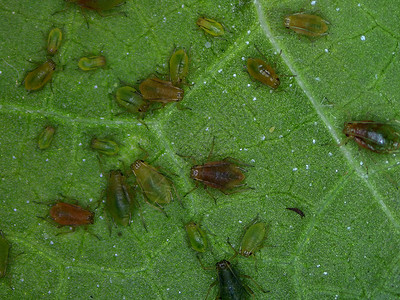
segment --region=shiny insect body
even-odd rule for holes
[[[196,182],[196,186],[191,191],[187,192],[185,196],[198,188],[198,183],[200,182],[204,184],[204,188],[211,187],[219,190],[225,194],[230,194],[242,191],[245,189],[235,189],[246,185],[242,183],[245,178],[243,172],[247,171],[238,164],[250,166],[232,158],[228,157],[220,161],[209,161],[214,147],[214,138],[213,140],[209,154],[207,158],[207,162],[201,165],[195,165],[191,167],[190,176]],[[212,197],[216,203],[216,199],[208,192],[211,197]],[[189,156],[194,162],[196,161],[193,157]]]
[[[197,21],[196,22],[197,26],[202,29],[205,33],[210,35],[214,37],[219,37],[223,35],[224,35],[225,31],[223,25],[215,20],[204,17],[199,17]]]
[[[245,257],[249,257],[255,255],[256,252],[263,247],[263,243],[266,238],[267,231],[265,223],[259,222],[254,221],[252,225],[251,225],[246,229],[241,242],[240,247],[239,254]]]
[[[369,120],[364,121],[359,121],[345,122],[343,132],[348,138],[351,138],[355,140],[359,146],[363,147],[376,153],[390,153],[399,151],[400,147],[400,131],[394,126],[390,124],[377,122]]]
[[[290,29],[294,31],[299,34],[305,35],[311,37],[316,37],[328,34],[327,33],[328,27],[329,22],[326,21],[319,16],[302,13],[297,13],[292,15],[285,17],[284,22],[285,27]]]
[[[39,149],[43,150],[49,148],[53,139],[55,132],[55,128],[51,126],[47,126],[42,132],[39,136],[38,141],[38,145]]]
[[[181,88],[174,86],[171,81],[165,81],[154,77],[145,80],[139,85],[139,89],[142,96],[145,100],[152,102],[159,102],[165,105],[170,102],[180,102],[183,98],[184,92]]]
[[[115,141],[107,139],[103,139],[93,138],[91,142],[90,147],[100,153],[108,156],[112,156],[117,155],[119,151],[119,147],[117,143]]]
[[[105,11],[109,10],[124,3],[126,1],[124,0],[66,0],[69,2],[75,3],[83,9],[94,10],[98,12],[99,14],[103,16],[102,12]]]
[[[95,70],[101,67],[105,67],[106,65],[106,58],[103,56],[91,56],[87,57],[84,57],[80,58],[78,62],[78,66],[81,70],[86,71],[90,71]]]
[[[11,245],[5,237],[3,232],[0,229],[0,278],[4,277],[6,274],[9,257],[9,253],[10,251]]]
[[[70,226],[74,227],[93,224],[94,222],[94,213],[79,206],[63,202],[58,202],[52,206],[49,212],[49,215],[53,221],[60,225],[58,227],[66,226]]]
[[[243,173],[245,170],[229,160],[231,159],[226,157],[223,161],[218,161],[208,162],[202,165],[196,165],[192,167],[190,173],[190,177],[196,181],[202,183],[206,186],[218,189],[225,194],[229,194],[229,190],[245,185],[241,183],[245,179],[245,175]]]
[[[207,249],[208,244],[206,234],[201,228],[200,225],[192,221],[185,225],[185,227],[188,237],[189,242],[192,249],[198,252],[204,253]]]
[[[176,51],[172,54],[172,55],[169,62],[170,74],[170,79],[173,85],[178,86],[179,86],[186,82],[186,78],[188,74],[189,70],[189,59],[187,54],[185,50],[184,49],[180,49]]]
[[[150,106],[150,102],[143,99],[133,87],[128,86],[124,86],[117,89],[116,93],[114,98],[118,105],[122,107],[131,113],[142,115],[148,110]]]
[[[137,160],[131,165],[131,169],[135,176],[138,184],[142,192],[147,203],[166,214],[164,211],[162,204],[169,204],[173,199],[173,189],[176,195],[175,187],[172,182],[168,179],[155,168],[142,160]]]
[[[45,84],[51,80],[54,72],[56,68],[56,66],[55,62],[50,59],[27,74],[24,80],[25,88],[28,91],[33,91],[38,90],[44,87]]]
[[[222,260],[217,263],[216,266],[218,277],[217,281],[219,285],[219,297],[222,299],[243,299],[246,294],[250,294],[248,290],[249,288],[242,283],[239,277],[238,273],[233,267],[230,262],[226,260]]]
[[[71,231],[63,232],[58,233],[57,235],[70,233],[75,231],[76,227],[84,226],[87,230],[87,226],[94,223],[94,219],[95,213],[88,210],[81,207],[81,206],[60,201],[54,203],[34,202],[40,204],[45,204],[50,206],[49,217],[44,217],[38,216],[38,218],[42,219],[48,222],[54,226],[59,227],[67,226],[71,227]],[[88,231],[92,235],[101,240],[98,236]]]
[[[206,300],[212,288],[218,283],[219,287],[219,291],[216,299],[236,300],[245,299],[248,294],[254,297],[254,294],[250,287],[243,283],[240,279],[240,277],[251,279],[255,285],[264,293],[269,292],[264,290],[257,282],[249,276],[240,274],[231,264],[228,260],[222,260],[216,263],[217,278],[210,286],[206,295]],[[203,269],[209,270],[212,268],[205,268],[198,256],[198,258],[200,263]]]
[[[280,80],[274,69],[269,65],[267,63],[260,59],[254,58],[248,58],[246,64],[247,70],[250,76],[256,80],[266,85],[267,85],[273,89],[277,89],[278,88],[280,84]]]
[[[113,220],[114,224],[125,226],[129,225],[131,221],[132,217],[132,213],[135,207],[135,195],[133,190],[127,183],[125,177],[120,170],[114,170],[110,171],[106,193],[106,202],[105,207],[107,211],[111,216]]]
[[[48,36],[47,47],[47,53],[50,55],[55,55],[60,47],[62,40],[62,32],[60,28],[53,28],[50,32]]]

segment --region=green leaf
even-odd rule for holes
[[[91,10],[82,14],[74,3],[60,13],[67,5],[62,1],[22,1],[0,1],[0,146],[0,228],[12,244],[8,275],[0,281],[0,298],[121,299],[203,299],[216,276],[215,271],[203,270],[188,244],[182,222],[192,219],[201,222],[209,237],[211,248],[202,258],[204,265],[213,267],[217,261],[230,258],[234,253],[226,242],[227,237],[237,247],[244,228],[257,214],[270,226],[266,246],[257,253],[256,268],[252,259],[238,258],[231,262],[239,272],[250,276],[270,293],[266,296],[248,279],[243,279],[259,298],[286,299],[313,299],[354,298],[395,299],[400,296],[399,237],[400,223],[397,156],[370,153],[350,141],[344,146],[343,123],[350,120],[393,120],[398,118],[399,104],[399,4],[385,1],[223,1],[131,1],[106,13],[126,12],[103,18]],[[149,153],[146,160],[172,179],[181,197],[195,186],[188,174],[193,161],[178,155],[194,156],[199,164],[205,162],[215,136],[214,160],[232,157],[252,166],[248,168],[246,184],[253,189],[229,195],[209,189],[217,204],[202,187],[183,198],[185,209],[177,201],[165,206],[169,219],[147,204],[138,196],[148,228],[144,230],[136,212],[130,227],[112,227],[111,237],[108,231],[109,219],[101,206],[95,210],[106,184],[97,156],[88,146],[94,136],[114,139],[122,146],[119,157],[101,157],[103,170],[126,169],[134,160],[145,157],[138,143]],[[189,86],[184,87],[183,111],[174,103],[148,114],[145,119],[148,129],[132,115],[122,114],[111,95],[120,84],[119,79],[134,85],[152,74],[167,79],[169,58],[175,45],[187,48],[190,58]],[[48,207],[33,201],[49,202],[60,198],[59,193],[75,199],[81,205],[96,211],[95,224],[70,234],[56,235],[70,228],[58,228],[36,217],[48,215]],[[59,53],[54,59],[58,67],[52,81],[40,91],[29,93],[20,85],[27,71],[35,67],[26,60],[44,62],[46,35],[53,26],[62,27],[64,40]],[[328,35],[310,40],[283,27],[283,17],[301,11],[316,14],[330,22]],[[265,59],[281,76],[281,87],[275,91],[251,79],[243,67],[248,57]],[[86,73],[77,69],[77,58],[98,52],[107,57],[108,68]],[[226,33],[223,38],[208,37],[194,24],[201,14],[225,25]],[[51,147],[41,152],[37,147],[37,137],[47,124],[57,127]],[[306,215],[302,219],[286,207],[299,207]],[[210,292],[209,299],[215,298],[216,287]],[[100,242],[90,232],[100,236]],[[264,53],[263,58],[254,45]]]

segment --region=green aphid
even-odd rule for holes
[[[178,49],[180,50],[175,51],[172,55],[169,62],[170,74],[170,79],[173,85],[178,86],[183,85],[181,84],[186,83],[186,78],[188,74],[189,70],[189,59],[187,54],[185,50],[183,49]]]
[[[193,250],[204,253],[207,249],[208,244],[206,234],[201,228],[200,225],[192,221],[185,225],[185,227],[190,245]]]
[[[328,26],[326,26],[330,23],[318,16],[302,13],[298,13],[285,17],[284,22],[284,26],[296,32],[296,33],[312,37],[318,37],[327,34]]]
[[[90,147],[100,153],[109,156],[113,156],[118,154],[119,150],[119,146],[115,141],[107,139],[103,139],[93,138],[91,142]]]
[[[119,225],[126,226],[130,224],[132,218],[132,214],[135,207],[135,195],[133,189],[126,182],[126,178],[120,170],[114,170],[110,171],[106,193],[106,202],[105,207],[107,211],[111,216],[114,223]]]
[[[155,168],[142,160],[136,160],[131,166],[131,171],[135,174],[137,182],[142,192],[147,203],[164,213],[166,215],[162,204],[169,204],[173,199],[173,190],[176,194],[175,188],[172,182],[168,179]]]
[[[57,28],[53,28],[50,32],[48,36],[47,47],[47,53],[50,55],[55,55],[60,47],[62,40],[62,33],[61,29]]]
[[[249,257],[253,255],[264,246],[263,243],[265,241],[267,232],[265,223],[261,222],[256,222],[249,226],[246,230],[241,242],[240,247],[239,253],[245,257]]]
[[[105,67],[106,65],[106,58],[103,56],[91,56],[87,57],[84,57],[80,58],[78,62],[78,66],[81,70],[86,71],[90,71],[95,70],[101,67]]]
[[[240,246],[239,252],[236,251],[232,245],[228,242],[228,243],[232,248],[235,252],[234,258],[238,254],[243,255],[241,256],[247,257],[254,256],[257,251],[264,247],[264,242],[267,236],[267,228],[265,223],[257,221],[258,216],[253,220],[252,220],[250,224],[245,227],[243,236],[241,241]]]
[[[25,78],[24,81],[25,85],[25,89],[28,91],[33,91],[38,90],[44,87],[45,84],[51,80],[54,72],[56,68],[56,66],[55,62],[50,59],[44,63],[28,73]]]
[[[47,126],[42,132],[39,136],[38,141],[38,145],[39,149],[43,150],[49,148],[51,144],[54,137],[55,132],[55,128],[51,126]]]
[[[223,25],[215,20],[203,17],[199,17],[196,23],[204,32],[212,36],[217,37],[224,35],[225,31]]]
[[[134,114],[138,114],[141,116],[149,109],[150,103],[140,96],[138,92],[132,87],[128,86],[124,86],[117,89],[116,93],[114,98],[118,105],[125,109],[129,112]]]

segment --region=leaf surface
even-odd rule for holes
[[[234,253],[226,242],[227,237],[237,248],[245,226],[257,215],[270,227],[265,247],[257,253],[256,268],[252,259],[238,258],[232,262],[239,272],[250,276],[268,291],[270,299],[312,299],[355,298],[396,299],[400,295],[399,234],[400,225],[397,156],[371,153],[351,142],[338,147],[345,137],[342,132],[344,121],[371,120],[382,121],[398,119],[399,27],[400,5],[383,1],[243,1],[131,1],[106,13],[116,14],[104,18],[92,11],[82,12],[72,3],[64,12],[64,1],[0,1],[0,146],[0,227],[12,245],[7,278],[1,280],[0,298],[121,299],[203,299],[216,276],[216,272],[203,270],[187,242],[182,222],[199,221],[207,232],[212,247],[201,259],[206,266],[214,266],[217,261],[230,258]],[[144,158],[173,181],[180,197],[195,186],[188,175],[193,158],[200,164],[206,162],[214,136],[215,144],[211,160],[233,157],[248,165],[245,183],[252,189],[228,195],[209,189],[216,201],[201,187],[183,198],[185,209],[177,201],[165,206],[168,218],[147,204],[141,194],[137,194],[148,228],[145,232],[136,211],[130,227],[112,227],[111,237],[108,230],[109,219],[102,205],[95,209],[107,183],[102,170],[121,169],[125,172],[133,161]],[[167,80],[169,57],[176,46],[187,48],[190,60],[189,86],[184,86],[185,95],[181,105],[171,104],[147,114],[144,120],[148,129],[133,115],[122,113],[112,96],[122,81],[135,85],[152,74]],[[68,228],[58,228],[36,217],[48,215],[48,207],[33,202],[60,200],[60,194],[76,199],[79,204],[96,211],[95,224],[67,235]],[[57,70],[50,85],[28,94],[20,84],[28,71],[36,67],[27,61],[46,61],[46,35],[53,26],[62,27],[64,38],[59,54],[55,56]],[[318,15],[330,22],[328,35],[312,40],[283,28],[283,17],[302,11]],[[244,67],[248,57],[264,59],[281,75],[281,87],[275,91],[251,79]],[[111,138],[122,146],[119,157],[99,157],[88,147],[92,137]],[[226,32],[223,38],[208,37],[194,24],[201,14],[224,24]],[[77,69],[77,58],[100,53],[107,58],[108,68],[87,73]],[[56,126],[56,135],[50,148],[41,152],[37,147],[37,137],[46,125]],[[245,280],[260,299],[265,297],[250,280]],[[298,207],[306,214],[303,219],[286,207]],[[100,242],[89,233],[101,236]]]

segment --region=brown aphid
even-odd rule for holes
[[[74,3],[81,7],[83,9],[92,10],[96,10],[99,15],[104,16],[103,11],[111,10],[111,9],[124,3],[124,0],[66,0],[69,2]]]
[[[389,153],[398,152],[400,148],[400,132],[398,126],[393,123],[386,123],[378,122],[370,120],[365,120],[361,121],[357,121],[345,122],[343,132],[348,138],[354,139],[357,143],[360,146],[376,153]]]
[[[172,82],[159,79],[155,77],[152,77],[145,80],[139,85],[139,89],[142,96],[145,100],[155,102],[160,102],[165,106],[168,102],[178,102],[182,100],[185,92],[181,88],[174,86]]]
[[[94,223],[94,213],[81,207],[77,205],[70,204],[63,202],[58,202],[52,206],[49,212],[51,219],[55,222],[61,226],[58,227],[67,226],[71,226],[75,227],[85,225],[89,225]]]
[[[239,161],[229,157],[227,157],[220,161],[208,161],[213,151],[214,145],[214,138],[213,140],[210,152],[207,158],[207,162],[201,165],[194,165],[191,169],[189,177],[196,181],[196,186],[184,196],[198,188],[198,182],[204,183],[204,188],[211,187],[219,190],[225,194],[230,194],[242,191],[248,188],[232,190],[233,189],[244,186],[242,182],[246,176],[242,173],[247,171],[238,164],[250,166]],[[214,197],[209,193],[212,198],[216,201]]]
[[[190,173],[190,177],[195,180],[201,182],[206,186],[221,190],[224,194],[229,194],[227,191],[244,185],[240,183],[245,179],[245,175],[243,173],[245,170],[232,162],[230,162],[228,158],[223,159],[225,160],[219,161],[208,162],[202,165],[196,165],[192,167]]]

